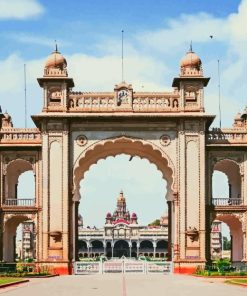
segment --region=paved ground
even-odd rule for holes
[[[247,295],[247,289],[242,287],[233,286],[225,284],[220,280],[216,280],[196,278],[188,276],[172,275],[132,275],[112,274],[114,275],[74,276],[63,276],[46,279],[32,279],[30,283],[8,288],[1,289],[0,294],[5,294],[8,296],[77,296],[81,295],[84,296],[151,296],[155,295],[180,296],[231,296],[235,295],[238,296]]]

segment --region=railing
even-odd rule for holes
[[[154,248],[152,247],[153,248],[149,247],[151,248],[139,248],[139,252],[147,252],[148,253],[149,252],[153,253],[154,252]]]
[[[6,206],[17,206],[24,207],[31,206],[35,206],[35,199],[20,199],[16,198],[18,199],[5,199],[4,203],[2,203]]]
[[[172,93],[136,93],[135,96],[130,95],[122,101],[120,107],[117,103],[117,99],[114,93],[71,93],[69,100],[69,111],[92,112],[104,112],[121,111],[121,109],[126,109],[131,110],[135,112],[160,112],[164,111],[177,112],[179,108],[179,98],[177,94]]]
[[[213,198],[212,200],[212,204],[215,206],[237,206],[242,204],[243,202],[244,201],[240,198]]]
[[[247,141],[247,135],[246,130],[226,129],[214,129],[211,131],[209,131],[206,137],[207,137],[207,141],[209,144],[216,143],[246,143]]]
[[[23,128],[25,129],[19,128],[2,128],[0,131],[0,143],[4,144],[13,143],[41,143],[41,134],[38,128]]]
[[[146,273],[144,274],[153,273],[157,273],[168,274],[172,273],[172,262],[167,262],[159,261],[149,262],[137,260],[129,259],[114,259],[104,262],[82,262],[82,261],[74,263],[74,273],[78,275],[81,274],[92,274],[115,273]]]

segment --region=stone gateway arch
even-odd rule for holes
[[[200,58],[191,50],[181,59],[179,76],[173,79],[173,92],[135,92],[130,84],[121,81],[111,92],[85,92],[73,91],[74,83],[68,76],[66,59],[56,49],[48,58],[45,65],[43,77],[37,79],[43,91],[43,108],[40,114],[31,116],[37,128],[13,128],[10,114],[1,113],[0,148],[1,179],[0,188],[0,259],[9,262],[14,261],[14,240],[18,224],[28,220],[34,222],[36,230],[36,260],[53,266],[58,273],[67,274],[72,272],[72,263],[77,260],[77,236],[78,206],[80,202],[80,183],[86,171],[99,160],[123,153],[147,159],[159,169],[167,183],[167,193],[163,201],[168,203],[169,213],[169,242],[168,251],[170,258],[174,263],[174,272],[187,273],[193,272],[197,266],[204,266],[210,259],[210,235],[212,222],[216,219],[227,223],[230,228],[232,239],[232,261],[238,263],[247,261],[247,149],[247,112],[237,115],[232,128],[208,130],[215,117],[204,112],[204,88],[209,83],[209,78],[204,77]],[[18,198],[18,178],[25,171],[33,171],[36,195],[31,198]],[[212,179],[214,171],[224,172],[229,182],[229,196],[221,198],[213,196]]]

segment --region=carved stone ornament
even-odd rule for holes
[[[190,239],[193,243],[196,239],[197,239],[199,234],[198,230],[194,227],[195,228],[189,227],[186,232],[186,234]]]
[[[50,235],[50,237],[52,237],[55,243],[56,242],[60,242],[62,237],[62,235],[61,231],[53,231],[49,233]]]
[[[80,146],[85,146],[87,144],[88,140],[86,136],[84,135],[79,135],[76,139],[77,144]]]
[[[160,138],[160,142],[163,146],[167,146],[171,143],[171,139],[169,135],[162,135]]]

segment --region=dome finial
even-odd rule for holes
[[[58,52],[57,40],[55,38],[54,42],[55,40],[55,52]]]
[[[191,39],[190,45],[189,52],[193,52],[192,45],[192,41]]]

